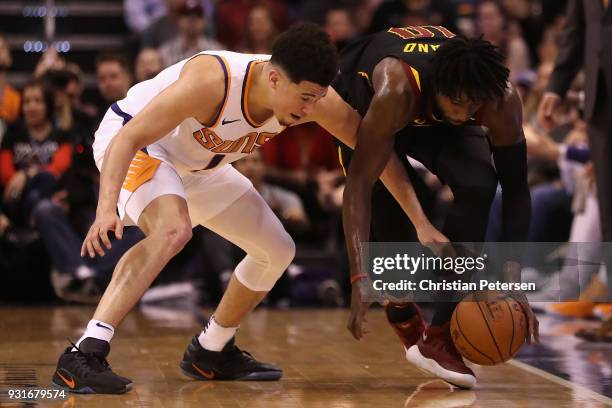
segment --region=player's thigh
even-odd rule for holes
[[[125,183],[121,191],[118,206],[120,215],[127,225],[134,224],[138,225],[144,233],[148,236],[154,233],[168,233],[168,231],[179,230],[182,234],[186,234],[185,229],[191,229],[191,223],[186,201],[186,195],[181,178],[173,166],[165,162],[161,162],[157,168],[151,173],[150,169],[142,174],[133,173],[130,181]]]
[[[219,214],[253,187],[252,182],[230,165],[226,165],[216,170],[202,174],[188,174],[183,176],[183,179],[188,206],[193,226],[198,225],[206,225],[207,221]]]
[[[295,245],[278,218],[254,187],[243,195],[214,217],[206,221],[203,225],[241,248],[250,255],[263,259],[268,259],[282,257],[288,257],[292,258],[295,251]]]

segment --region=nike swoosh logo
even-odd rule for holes
[[[76,384],[75,383],[74,379],[68,379],[63,376],[58,370],[57,372],[58,376],[67,384],[70,389],[74,389]]]
[[[239,121],[240,121],[240,119],[232,120],[227,120],[225,117],[222,121],[222,125],[224,125],[232,123]]]
[[[97,321],[96,326],[101,327],[110,331],[112,331],[112,329],[111,328],[101,324],[98,322]]]
[[[203,370],[198,367],[193,363],[192,362],[192,367],[202,375],[206,378],[210,380],[214,379],[215,375],[214,371],[206,372],[208,371]]]

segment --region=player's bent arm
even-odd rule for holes
[[[527,179],[526,144],[522,123],[522,104],[516,88],[510,87],[505,98],[496,105],[492,104],[483,112],[483,125],[487,127],[493,146],[493,157],[498,177],[502,190],[502,241],[510,242],[526,241],[531,213],[531,202]]]
[[[177,81],[172,84],[155,97],[131,120],[125,125],[113,139],[106,150],[100,180],[100,197],[98,205],[98,212],[114,212],[122,185],[128,170],[130,163],[137,151],[153,143],[166,135],[186,118],[194,117],[204,123],[210,122],[216,114],[224,98],[224,73],[217,59],[210,56],[201,56],[193,59],[185,65]]]
[[[414,101],[410,94],[408,81],[398,60],[386,59],[378,64],[373,73],[374,96],[357,132],[357,140],[354,153],[348,171],[343,206],[343,223],[349,254],[351,274],[367,272],[362,262],[362,246],[369,238],[371,207],[371,194],[374,183],[379,178],[393,151],[395,133],[409,122],[412,116]]]
[[[342,99],[334,89],[330,88],[326,96],[317,102],[312,118],[316,122],[344,144],[353,149],[355,148],[357,137],[357,131],[361,122],[361,115]],[[396,153],[392,152],[388,162],[381,175],[380,179],[418,230],[419,226],[429,222],[419,202],[411,182],[405,169]]]

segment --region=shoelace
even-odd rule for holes
[[[251,363],[255,363],[256,361],[256,360],[248,351],[240,349],[240,348],[234,345],[235,351],[242,354],[242,355],[246,357],[250,364]]]
[[[108,362],[105,358],[98,354],[94,353],[88,353],[84,352],[69,339],[68,340],[70,343],[77,351],[77,358],[78,358],[85,362],[85,364],[81,365],[80,368],[86,368],[85,372],[86,376],[91,371],[98,373],[110,370],[110,366]]]

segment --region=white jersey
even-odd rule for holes
[[[218,59],[225,71],[225,97],[215,123],[211,126],[205,126],[192,116],[184,120],[166,136],[146,148],[146,152],[153,157],[172,163],[180,174],[207,172],[214,169],[242,158],[274,137],[285,128],[278,121],[274,116],[263,123],[256,123],[249,114],[247,103],[249,90],[252,82],[253,68],[256,64],[269,60],[270,55],[246,54],[224,51],[205,51],[196,55],[212,55]],[[177,80],[184,65],[191,57],[165,69],[152,79],[134,85],[123,100],[118,101],[112,108],[115,113],[127,120],[136,115],[157,95]]]

